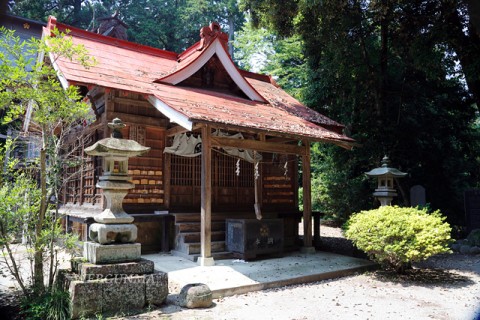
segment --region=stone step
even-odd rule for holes
[[[184,232],[178,234],[178,241],[185,243],[193,243],[200,242],[201,237],[201,233],[199,232]],[[211,234],[211,241],[224,241],[225,239],[225,231],[221,230],[223,231],[212,231]]]
[[[175,223],[176,228],[178,233],[199,232],[200,232],[201,228],[201,226],[199,222],[182,222],[180,223]],[[211,228],[212,231],[224,231],[225,229],[225,222],[223,221],[212,221]]]

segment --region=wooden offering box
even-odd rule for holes
[[[249,219],[226,219],[226,242],[227,250],[233,253],[234,255],[246,260],[255,258],[259,255],[272,254],[277,254],[283,251],[284,236],[282,219],[267,219],[263,220]]]

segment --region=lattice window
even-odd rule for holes
[[[253,164],[244,160],[240,160],[240,166],[239,175],[237,176],[236,172],[237,158],[214,152],[212,154],[212,183],[213,187],[254,187],[254,175]],[[176,186],[201,186],[201,157],[191,157],[193,158],[171,155],[171,185]]]
[[[171,185],[180,186],[201,186],[201,157],[184,157],[175,155],[171,155]]]

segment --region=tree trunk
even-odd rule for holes
[[[459,15],[458,8],[456,3],[444,2],[444,5],[442,9],[444,17],[445,18],[438,22],[449,28],[448,29],[444,29],[447,39],[446,39],[455,51],[460,61],[467,85],[479,110],[480,110],[480,66],[478,63],[478,54],[480,51],[480,36],[474,30],[472,23],[469,24],[467,34],[464,30],[464,27],[462,23],[462,19]]]
[[[41,238],[41,233],[43,228],[45,215],[47,208],[47,199],[46,176],[46,140],[47,138],[45,134],[42,135],[43,143],[42,147],[40,151],[40,178],[41,196],[41,200],[39,214],[38,219],[35,225],[35,232],[34,255],[34,271],[33,286],[35,291],[39,292],[44,291],[44,283],[43,260],[43,248]]]
[[[380,118],[382,122],[382,117],[386,111],[386,103],[385,94],[388,75],[388,44],[389,30],[388,32],[389,24],[389,7],[388,0],[382,0],[382,8],[380,26],[381,47],[380,50],[380,77],[378,85],[379,87],[378,91],[379,95],[379,106],[377,106],[379,118]]]

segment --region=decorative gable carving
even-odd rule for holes
[[[202,27],[200,30],[200,36],[201,38],[199,47],[196,51],[202,51],[206,47],[214,40],[215,40],[217,37],[222,44],[226,52],[228,52],[228,34],[221,31],[221,28],[218,22],[213,22],[208,26]]]

